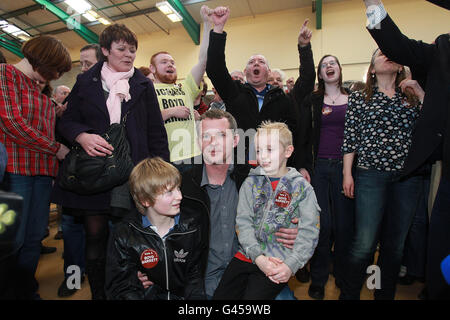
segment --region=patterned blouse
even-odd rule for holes
[[[398,171],[402,170],[411,142],[411,137],[414,126],[420,110],[421,105],[412,107],[406,100],[406,97],[397,89],[395,94],[391,99],[375,87],[373,96],[367,104],[365,101],[365,94],[361,92],[353,92],[348,99],[348,107],[346,112],[345,121],[344,140],[342,148],[343,154],[356,152],[357,156],[357,165],[368,168],[383,171]]]

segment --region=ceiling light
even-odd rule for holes
[[[183,20],[183,18],[177,13],[172,13],[174,14],[170,14],[166,16],[173,22],[178,22]]]
[[[70,7],[76,11],[81,14],[91,9],[91,5],[84,0],[65,0],[65,3],[70,6]]]
[[[112,23],[106,19],[102,17],[101,17],[97,19],[99,20],[98,21],[103,24],[105,25],[109,25]]]
[[[162,1],[164,2],[160,2],[156,3],[156,7],[162,12],[166,15],[173,14],[175,11],[173,7],[166,1]]]
[[[24,41],[27,41],[31,39],[31,36],[27,35],[29,34],[22,33],[20,34],[19,34],[16,36],[20,39]]]
[[[183,20],[182,16],[166,1],[164,1],[156,3],[156,7],[163,13],[173,22],[178,22]]]
[[[100,18],[99,14],[93,10],[89,10],[87,11],[86,12],[86,13],[91,15],[92,16],[97,19]]]
[[[14,24],[10,24],[6,21],[4,20],[0,20],[0,29],[1,29],[5,32],[13,36],[26,41],[27,39],[28,41],[31,37],[30,34],[29,34],[16,26]]]
[[[83,15],[82,13],[83,17],[84,17],[88,20],[92,22],[97,20],[94,16],[87,12],[86,11]]]

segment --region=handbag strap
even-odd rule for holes
[[[131,110],[131,107],[121,119],[120,125],[121,123],[124,127],[125,126],[127,119],[127,117]]]

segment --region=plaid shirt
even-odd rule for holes
[[[55,155],[61,145],[55,140],[55,123],[56,117],[55,110],[49,98],[41,94],[37,84],[12,65],[0,64],[0,142],[5,145],[8,155],[7,172],[20,175],[31,176],[39,175],[56,176],[59,164]]]

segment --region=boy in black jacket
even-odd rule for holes
[[[106,291],[108,299],[149,299],[153,300],[204,299],[204,265],[202,258],[207,250],[206,227],[204,219],[200,219],[200,215],[193,213],[180,212],[180,205],[182,197],[180,190],[181,176],[177,169],[170,164],[158,157],[143,160],[132,171],[129,182],[130,190],[137,208],[130,216],[115,227],[113,236],[109,243],[106,270]],[[155,283],[146,290],[136,276],[138,271],[147,275]]]

